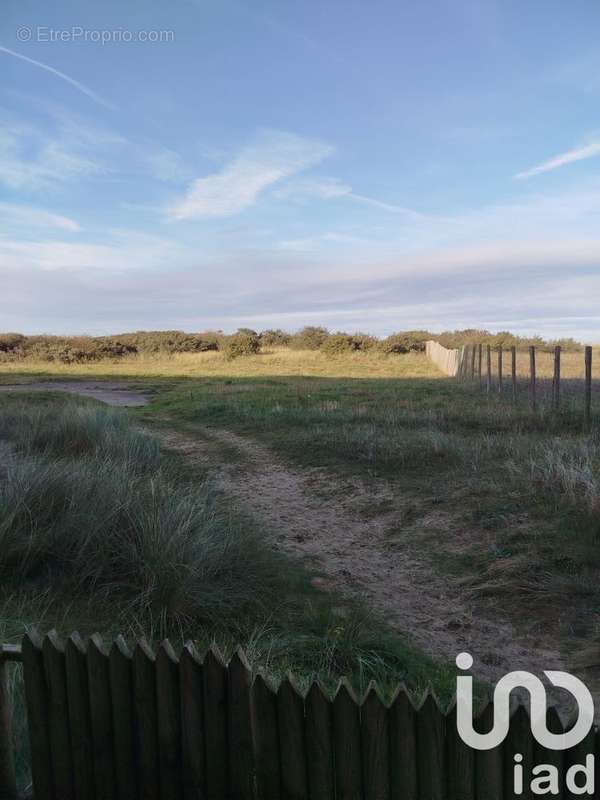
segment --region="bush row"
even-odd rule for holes
[[[110,359],[117,359],[138,354],[166,354],[211,351],[221,351],[230,359],[259,352],[261,348],[281,346],[302,350],[320,350],[331,356],[353,352],[375,350],[388,354],[424,351],[426,341],[432,339],[449,348],[475,343],[506,348],[534,345],[543,350],[549,350],[559,343],[567,351],[581,350],[582,345],[572,339],[546,341],[539,337],[522,337],[506,332],[492,333],[486,330],[468,329],[437,334],[424,330],[398,332],[382,339],[363,333],[329,332],[325,327],[307,326],[293,334],[275,328],[259,332],[243,327],[234,334],[228,336],[222,332],[187,333],[180,331],[141,331],[110,336],[93,337],[27,336],[15,333],[0,334],[0,362],[27,359],[68,363],[81,363]]]

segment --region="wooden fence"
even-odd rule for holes
[[[464,348],[460,349],[447,349],[435,341],[430,340],[426,342],[426,356],[445,374],[451,376],[456,376],[461,369]]]
[[[474,344],[455,349],[447,349],[435,342],[426,342],[426,355],[446,374],[460,379],[477,381],[481,389],[487,393],[509,393],[513,402],[517,403],[525,395],[533,411],[537,410],[543,400],[545,405],[557,411],[564,405],[568,394],[570,401],[575,397],[580,397],[584,426],[589,429],[592,419],[593,373],[593,347],[586,346],[582,354],[582,378],[565,380],[561,373],[562,351],[560,345],[553,349],[553,375],[551,381],[540,379],[537,368],[538,348],[531,345],[528,349],[528,376],[524,379],[517,372],[517,349],[513,347],[506,351],[501,348],[492,349],[490,345]],[[569,391],[564,391],[565,385]]]
[[[522,705],[514,709],[508,738],[495,750],[477,752],[467,747],[457,735],[454,706],[442,711],[430,692],[416,706],[401,687],[387,704],[372,685],[359,703],[344,680],[332,699],[316,683],[303,695],[288,678],[276,689],[261,675],[253,676],[241,650],[226,664],[214,649],[200,659],[190,646],[177,656],[167,641],[155,653],[142,641],[131,652],[121,637],[106,647],[97,635],[84,644],[76,633],[64,643],[51,633],[41,641],[33,634],[24,639],[21,647],[2,647],[0,664],[19,660],[23,665],[35,800],[231,800],[507,800],[513,797],[513,755],[521,752],[525,777],[533,763],[551,763],[560,768],[562,777],[569,764],[583,762],[587,753],[600,752],[598,732],[594,729],[572,752],[542,751],[531,735],[528,713]],[[16,793],[10,735],[10,711],[4,683],[0,680],[0,797],[14,800]],[[475,724],[482,733],[491,729],[493,706],[485,706]],[[558,733],[565,729],[555,710],[548,710],[548,729]]]

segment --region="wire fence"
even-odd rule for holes
[[[583,351],[565,352],[558,345],[550,352],[531,345],[526,351],[513,347],[507,350],[482,344],[469,344],[457,349],[448,350],[435,342],[427,342],[426,354],[444,373],[464,382],[469,382],[487,395],[497,394],[516,404],[528,404],[532,411],[558,411],[568,408],[571,412],[580,409],[585,427],[590,427],[594,410],[600,408],[600,380],[594,376],[594,366],[599,357],[592,346],[586,346]]]

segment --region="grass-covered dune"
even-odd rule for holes
[[[137,426],[124,411],[50,395],[0,395],[0,641],[16,643],[29,628],[66,634],[78,630],[84,637],[98,631],[108,640],[120,633],[132,640],[143,636],[155,644],[168,636],[176,648],[191,639],[200,652],[215,642],[227,658],[238,643],[243,646],[253,667],[265,669],[275,679],[292,670],[300,687],[315,678],[333,690],[340,676],[347,675],[361,694],[371,679],[377,680],[385,693],[402,680],[419,693],[431,682],[446,699],[452,691],[452,671],[418,652],[359,603],[313,588],[311,574],[275,549],[267,532],[253,519],[231,511],[229,500],[213,487],[210,474],[189,473],[185,464],[162,452],[157,439]],[[16,668],[9,673],[15,716],[15,740],[21,784],[26,785],[28,770],[27,741],[20,674]]]
[[[301,677],[317,676],[327,682],[345,673],[356,679],[359,688],[374,677],[390,684],[401,678],[421,687],[431,678],[444,682],[444,672],[420,657],[359,607],[312,588],[311,575],[276,550],[267,533],[255,521],[232,512],[227,498],[213,488],[210,475],[188,474],[185,465],[161,452],[157,439],[134,425],[125,412],[51,396],[22,397],[0,397],[0,639],[16,640],[29,625],[88,634],[98,629],[109,636],[119,632],[133,637],[143,635],[155,641],[168,636],[178,642],[192,638],[202,648],[215,639],[226,653],[238,642],[246,648],[251,659],[278,675],[290,668]]]

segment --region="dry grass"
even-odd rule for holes
[[[583,352],[563,352],[561,356],[561,375],[563,379],[580,379],[584,377],[584,356]],[[537,350],[536,355],[536,373],[539,378],[553,378],[554,356],[552,352],[544,352]],[[530,368],[529,352],[520,350],[517,354],[517,374],[521,377],[528,377]],[[594,347],[593,358],[595,367],[594,371],[596,375],[600,375],[600,346]],[[510,375],[511,364],[509,351],[504,351],[504,375]],[[492,352],[492,368],[493,374],[497,374],[497,353]],[[484,371],[485,369],[485,352],[484,354]]]
[[[228,361],[222,353],[216,351],[155,356],[147,355],[73,365],[29,360],[0,363],[0,382],[9,382],[14,375],[38,375],[112,377],[217,377],[304,376],[338,378],[438,378],[445,377],[427,359],[423,354],[388,355],[376,352],[357,352],[333,358],[318,351],[303,351],[286,348],[271,348],[259,354]]]

